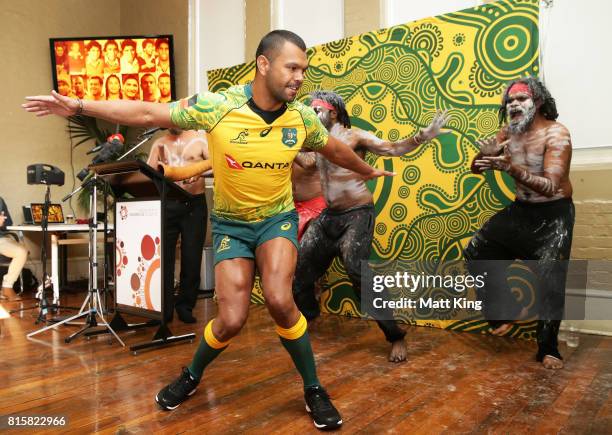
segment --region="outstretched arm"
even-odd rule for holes
[[[547,197],[552,197],[557,191],[564,175],[568,174],[571,158],[571,140],[569,132],[565,127],[560,125],[550,128],[547,134],[547,142],[543,162],[543,175],[535,175],[527,169],[519,165],[512,163],[511,156],[506,146],[503,154],[498,157],[485,156],[480,160],[475,161],[474,164],[482,170],[493,169],[507,172],[510,175],[518,182],[531,189]]]
[[[431,140],[445,131],[441,130],[448,121],[447,111],[437,112],[429,126],[421,130],[414,136],[395,142],[385,141],[368,132],[361,130],[352,130],[356,137],[356,145],[363,147],[372,153],[384,156],[400,156],[412,151],[422,144]]]
[[[190,165],[179,167],[166,165],[162,163],[157,165],[157,169],[169,179],[175,181],[187,180],[196,177],[200,177],[212,169],[212,164],[210,160],[204,160]]]
[[[76,115],[85,115],[109,121],[113,123],[137,127],[152,127],[157,126],[166,128],[173,127],[170,117],[170,111],[167,104],[124,100],[102,101],[83,100],[76,98],[65,97],[52,90],[50,95],[34,96],[26,97],[27,102],[21,105],[25,110],[40,117],[53,114],[65,117]]]
[[[350,147],[330,134],[326,145],[318,151],[320,153],[331,162],[337,165],[358,173],[365,179],[375,178],[381,176],[392,176],[396,174],[386,171],[382,171],[374,168],[365,163]]]

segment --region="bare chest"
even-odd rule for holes
[[[182,141],[178,143],[170,145],[164,145],[164,155],[169,164],[175,166],[183,166],[200,161],[204,159],[202,147],[200,141],[196,140],[191,141]]]
[[[541,134],[532,134],[524,137],[512,138],[508,146],[512,161],[513,164],[521,166],[538,173],[543,171],[544,159],[546,148],[546,142],[545,135]]]

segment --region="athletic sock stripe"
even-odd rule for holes
[[[300,316],[296,324],[292,327],[287,329],[281,327],[277,325],[276,330],[277,334],[281,337],[290,340],[294,340],[298,339],[304,335],[307,329],[307,322],[304,316],[300,312]]]
[[[209,346],[214,349],[221,349],[225,347],[229,344],[229,340],[225,342],[220,342],[214,335],[212,329],[212,325],[214,321],[213,318],[206,326],[204,330],[204,339]]]

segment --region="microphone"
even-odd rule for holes
[[[92,164],[106,163],[118,157],[123,149],[124,138],[119,132],[108,137],[106,142],[100,144],[95,147],[89,152],[86,154],[94,153],[99,151],[101,152],[92,159]],[[77,174],[77,178],[83,182],[89,173],[89,168],[84,168]]]
[[[167,130],[167,128],[159,127],[152,127],[154,128],[147,129],[140,135],[141,137],[144,136],[148,136],[153,134],[161,130]]]
[[[106,143],[110,143],[114,141],[118,141],[122,143],[123,145],[124,141],[124,136],[120,133],[116,133],[107,137],[107,142],[104,143],[100,143],[90,150],[86,152],[87,155],[96,153],[103,149],[105,147]]]
[[[102,151],[98,155],[93,158],[92,163],[93,164],[105,163],[109,161],[113,160],[119,156],[121,151],[123,147],[123,143],[116,139],[111,140],[113,141],[105,142],[102,146]]]
[[[96,153],[100,151],[103,147],[103,143],[101,143],[97,145],[90,150],[86,152],[87,155]]]

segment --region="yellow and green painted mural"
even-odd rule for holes
[[[369,185],[374,194],[376,211],[375,238],[370,259],[380,262],[420,260],[433,261],[457,260],[471,237],[496,211],[512,200],[514,188],[510,178],[497,171],[475,176],[469,169],[471,159],[477,152],[476,140],[494,135],[498,129],[498,109],[506,82],[522,76],[538,75],[538,0],[503,0],[497,2],[371,32],[313,47],[308,50],[309,68],[298,98],[305,101],[313,90],[333,90],[343,97],[354,127],[370,131],[379,137],[394,141],[413,134],[430,123],[437,110],[448,110],[450,121],[447,127],[452,131],[400,158],[390,158],[367,154],[369,164],[395,172],[397,176],[371,181]],[[341,261],[336,259],[326,274],[321,303],[325,312],[353,316],[360,315]],[[254,62],[208,72],[210,91],[219,91],[235,84],[249,82],[254,76]],[[486,322],[479,316],[469,319],[458,320],[404,317],[407,323],[439,327],[453,330],[480,331],[486,329]],[[534,322],[516,324],[509,334],[527,338],[534,334]],[[529,281],[518,277],[515,290],[519,292]],[[252,299],[262,301],[261,291],[256,287]]]

